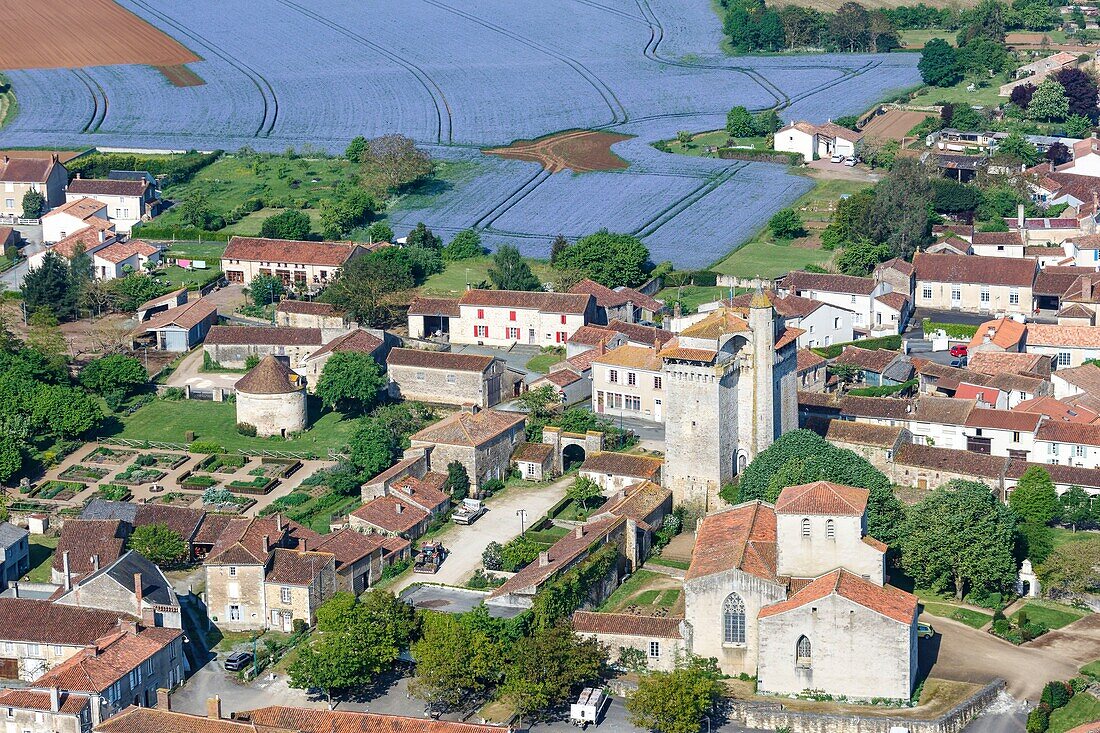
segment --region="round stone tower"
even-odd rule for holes
[[[258,436],[287,435],[304,430],[307,425],[307,400],[304,380],[285,365],[269,354],[263,357],[259,363],[235,384],[237,422],[254,426]]]

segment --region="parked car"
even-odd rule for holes
[[[467,498],[452,512],[452,519],[456,524],[465,525],[471,524],[486,512],[486,508],[480,500]]]
[[[228,671],[236,672],[241,670],[248,666],[253,661],[253,654],[249,652],[236,652],[229,655],[224,662],[224,668]]]
[[[844,161],[844,157],[838,153],[834,153],[830,158],[830,162],[835,163],[840,163]]]
[[[935,635],[935,630],[930,623],[918,622],[917,627],[917,632],[918,638],[933,638]]]
[[[965,357],[958,359],[954,359],[950,362],[950,366],[954,368],[965,368],[967,364],[967,359]]]
[[[956,344],[950,348],[950,356],[957,358],[968,357],[968,346],[963,344]]]
[[[848,167],[853,167],[857,164],[858,160],[854,157],[849,157],[844,161],[844,165]]]

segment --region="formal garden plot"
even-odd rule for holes
[[[128,450],[105,446],[101,445],[92,450],[83,460],[84,463],[88,463],[104,465],[119,466],[123,465],[129,462],[137,453],[136,451]]]
[[[196,466],[195,470],[221,474],[231,474],[235,473],[246,465],[249,460],[247,456],[232,454],[215,454],[204,459]]]
[[[153,483],[161,480],[167,475],[166,472],[152,468],[143,467],[135,464],[130,466],[123,471],[115,475],[113,481],[122,484],[136,486],[148,483]]]
[[[74,481],[94,483],[106,477],[109,473],[108,469],[75,464],[67,468],[60,474],[60,478]]]
[[[87,488],[87,484],[71,481],[51,480],[42,483],[31,495],[35,498],[42,500],[67,500],[71,499]]]
[[[155,497],[151,499],[152,503],[162,504],[170,506],[177,506],[188,507],[195,502],[195,496],[179,492],[169,492],[161,496]]]
[[[227,482],[225,486],[229,491],[237,493],[254,494],[266,494],[273,490],[278,484],[278,480],[261,475],[255,477],[250,480],[238,479]]]
[[[115,484],[108,484],[97,488],[96,497],[110,501],[127,501],[132,497],[132,493],[129,487]]]
[[[192,473],[187,473],[179,478],[178,483],[181,489],[202,491],[215,486],[219,484],[219,478],[208,474]]]

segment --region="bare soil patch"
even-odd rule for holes
[[[196,73],[186,65],[181,64],[170,66],[157,66],[156,68],[173,86],[182,87],[199,86],[205,84],[205,81]]]
[[[880,115],[874,116],[862,130],[864,136],[878,140],[891,140],[902,141],[911,129],[928,117],[930,113],[915,111],[895,109],[891,109]]]
[[[6,3],[4,33],[0,35],[0,69],[54,68],[78,68],[92,66],[123,64],[143,64],[155,66],[172,66],[197,61],[198,57],[168,35],[121,7],[112,0],[42,0],[34,2]],[[94,28],[110,29],[110,42],[105,42],[102,34],[89,31]]]
[[[483,150],[484,153],[498,155],[505,158],[539,163],[547,170],[554,173],[568,169],[576,173],[624,169],[628,167],[628,163],[611,151],[611,145],[629,139],[628,135],[586,130],[573,130],[554,134],[533,140],[519,140],[508,146]]]

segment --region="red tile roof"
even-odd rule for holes
[[[201,298],[156,314],[140,325],[134,333],[143,333],[173,325],[189,330],[196,325],[217,313],[217,307],[211,299]]]
[[[883,587],[841,568],[816,579],[786,600],[760,609],[757,617],[764,618],[784,613],[832,595],[837,595],[905,625],[915,622],[919,600],[916,596],[889,585]]]
[[[303,551],[280,548],[274,550],[270,567],[265,578],[269,582],[289,585],[308,586],[328,567],[334,565],[335,558],[333,553],[316,551]]]
[[[1041,414],[1026,412],[979,408],[975,407],[969,414],[965,423],[966,427],[973,427],[1028,432],[1033,432],[1038,426],[1042,418]]]
[[[270,239],[233,236],[230,240],[223,255],[222,260],[236,260],[336,267],[343,265],[357,249],[357,245],[346,242],[322,242]]]
[[[116,196],[143,197],[150,185],[146,179],[90,179],[77,177],[68,184],[67,193]]]
[[[808,349],[799,349],[797,352],[797,371],[800,372],[812,369],[820,366],[826,362],[826,359],[813,352]]]
[[[625,294],[618,292],[592,280],[586,278],[574,285],[568,292],[578,294],[587,294],[593,296],[598,306],[604,308],[613,308],[625,305],[630,301],[629,297]]]
[[[776,540],[776,515],[772,506],[758,501],[754,501],[705,517],[699,527],[690,565],[685,576],[686,581],[730,570],[737,569],[762,579],[777,583],[776,570],[777,553]]]
[[[1025,334],[1027,328],[1024,324],[1009,318],[1002,318],[988,321],[980,325],[969,343],[969,349],[976,350],[984,343],[987,336],[992,344],[1003,349],[1012,349],[1018,347]]]
[[[897,291],[893,291],[876,297],[876,301],[880,302],[887,306],[899,312],[903,311],[909,302],[909,297]]]
[[[833,363],[853,366],[865,371],[880,373],[886,369],[892,362],[900,356],[899,352],[882,349],[869,350],[854,346],[846,346]]]
[[[684,619],[673,617],[657,617],[618,613],[602,613],[583,611],[576,611],[571,619],[574,632],[583,634],[644,636],[655,638],[678,639],[684,638],[679,628]]]
[[[0,181],[18,183],[46,183],[54,167],[57,163],[52,157],[40,158],[29,157],[25,158],[4,156],[4,160],[0,164]]]
[[[1035,433],[1035,439],[1043,441],[1100,446],[1100,424],[1077,424],[1051,420],[1043,422]]]
[[[104,567],[120,557],[124,553],[125,537],[125,529],[119,520],[99,520],[67,519],[62,526],[58,544],[52,560],[52,570],[63,573],[64,557],[68,551],[69,568],[72,576],[80,576],[93,572],[95,565],[94,557],[98,557],[99,567]]]
[[[425,480],[410,476],[405,477],[393,483],[390,488],[394,495],[403,500],[409,501],[421,508],[432,513],[440,511],[444,505],[450,501],[450,495],[430,483],[429,474]]]
[[[487,355],[466,354],[405,348],[394,348],[388,353],[387,364],[391,366],[401,366],[464,372],[473,372],[482,373],[493,364],[495,357]]]
[[[337,353],[352,352],[373,355],[376,350],[383,345],[383,340],[361,328],[357,328],[333,339],[307,357],[311,360],[330,353]]]
[[[272,516],[252,519],[233,519],[225,527],[205,560],[206,565],[265,564],[269,558],[271,549],[280,544],[287,533],[288,524],[280,518]],[[268,539],[268,552],[263,549],[264,537]],[[283,526],[279,528],[280,521]]]
[[[485,409],[473,414],[463,411],[454,414],[413,434],[409,440],[472,447],[482,446],[518,428],[521,432],[526,417],[522,414],[490,409]]]
[[[36,684],[45,687],[57,687],[71,692],[102,693],[115,682],[183,636],[182,630],[162,627],[138,627],[137,632],[121,630],[97,641],[94,647],[83,649],[72,657],[51,669],[36,680]]]
[[[286,395],[298,393],[303,389],[296,373],[292,371],[289,367],[269,353],[264,356],[255,367],[234,383],[234,387],[237,392],[245,394]]]
[[[648,345],[657,342],[662,345],[673,338],[673,333],[660,328],[631,323],[626,323],[617,319],[613,319],[606,328],[625,335],[630,342]]]
[[[363,533],[346,527],[326,535],[322,535],[322,539],[312,548],[316,550],[333,554],[335,558],[337,571],[347,565],[352,564],[376,552],[382,553],[383,545],[383,539],[381,535],[369,533]]]
[[[525,442],[520,444],[513,453],[512,458],[513,461],[519,461],[539,463],[544,463],[553,453],[553,448],[550,444],[540,443],[529,443]]]
[[[981,454],[975,452],[908,443],[900,446],[894,455],[894,462],[902,466],[993,479],[1000,479],[1003,473],[1007,458]]]
[[[580,470],[584,471],[652,480],[659,474],[663,465],[663,459],[652,457],[607,451],[603,451],[587,456]]]
[[[340,317],[344,314],[334,306],[330,304],[317,301],[309,301],[285,299],[277,303],[276,310],[277,312],[328,317]]]
[[[569,314],[585,314],[594,300],[589,294],[565,293],[553,293],[537,291],[474,290],[467,290],[459,299],[459,305],[525,309],[534,309],[543,312]]]
[[[43,600],[0,597],[0,639],[6,640],[59,645],[85,646],[117,629],[119,614],[113,611],[106,611],[56,604]]]
[[[1026,287],[1032,287],[1036,273],[1036,260],[1026,258],[1009,258],[917,253],[913,261],[919,281],[932,282],[980,284]]]
[[[975,231],[972,235],[971,243],[974,245],[1015,245],[1019,246],[1023,244],[1020,234],[1016,232],[987,232]]]
[[[0,708],[13,708],[48,712],[52,712],[51,692],[47,690],[17,689],[9,689],[0,693]],[[68,715],[78,715],[88,707],[90,697],[85,695],[73,694],[63,690],[60,693],[60,703],[59,712]]]
[[[250,711],[246,714],[252,722],[259,726],[280,728],[307,733],[505,733],[507,729],[501,726],[484,725],[416,717],[407,717],[348,711],[332,711],[324,709],[271,706]],[[209,733],[206,731],[197,731],[193,733]],[[157,733],[152,730],[143,733]]]
[[[130,706],[99,724],[95,729],[96,733],[256,733],[259,729],[251,723],[225,719],[213,719],[203,715],[195,715],[155,708]],[[274,729],[264,729],[264,733],[292,733]]]
[[[67,214],[82,220],[85,220],[96,215],[101,212],[105,212],[108,205],[94,199],[86,198],[71,199],[52,209],[41,218],[46,219],[63,214]],[[106,215],[101,218],[107,219]]]
[[[1041,363],[1046,356],[1038,354],[980,351],[971,351],[968,358],[968,369],[987,375],[996,375],[1004,373],[1018,374],[1041,373]]]
[[[209,345],[267,345],[290,346],[322,346],[322,329],[278,327],[214,325],[210,329],[204,342]]]
[[[418,296],[411,302],[408,312],[409,315],[421,315],[438,316],[459,317],[460,313],[458,299],[434,298]]]
[[[430,514],[422,509],[408,502],[391,495],[385,495],[373,499],[354,511],[351,515],[383,531],[398,534],[410,531],[423,521],[429,518]]]
[[[116,264],[136,255],[148,257],[160,251],[159,249],[141,240],[132,239],[125,242],[115,242],[94,252],[94,256]]]
[[[1026,339],[1028,346],[1061,346],[1073,348],[1093,348],[1100,347],[1100,326],[1067,326],[1032,323],[1027,326]]]
[[[784,488],[777,499],[774,510],[776,514],[802,514],[862,516],[866,510],[869,493],[867,489],[842,485],[824,481]]]
[[[602,326],[588,325],[584,325],[577,329],[569,338],[568,343],[595,346],[606,343],[615,336],[616,332]]]
[[[1049,419],[1070,423],[1087,424],[1096,421],[1100,414],[1086,407],[1080,406],[1074,406],[1058,400],[1052,397],[1042,396],[1020,402],[1012,410],[1017,411],[1042,414]]]
[[[490,598],[495,598],[538,586],[559,572],[567,569],[577,560],[586,555],[591,548],[606,541],[608,537],[626,521],[625,517],[611,517],[592,520],[576,528],[557,541],[546,553],[547,561],[545,565],[541,561],[541,557],[522,569],[490,594]],[[581,529],[581,537],[577,533],[577,528]]]
[[[861,295],[869,295],[879,286],[873,279],[846,275],[793,271],[781,280],[780,284],[783,289],[794,291],[817,291],[843,293]]]

